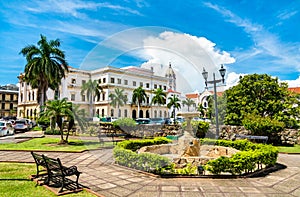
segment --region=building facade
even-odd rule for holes
[[[60,87],[56,92],[49,89],[47,92],[47,97],[49,101],[56,97],[60,99],[62,98],[66,98],[74,104],[78,104],[82,108],[88,113],[90,108],[92,108],[93,115],[99,117],[124,117],[137,118],[168,117],[169,115],[166,105],[161,106],[157,105],[152,105],[151,102],[154,95],[153,95],[152,91],[159,88],[166,92],[168,91],[168,86],[169,78],[154,75],[153,70],[130,66],[122,68],[117,68],[108,66],[106,67],[91,71],[82,70],[73,68],[69,68],[69,73],[66,74],[66,78],[62,80]],[[24,117],[35,118],[39,112],[39,106],[37,100],[37,90],[31,88],[29,84],[25,83],[22,79],[22,75],[20,75],[19,80],[20,86],[19,90],[18,109],[18,118]],[[102,89],[101,95],[95,97],[91,105],[86,94],[81,94],[82,85],[91,79],[92,81],[96,80]],[[110,105],[111,101],[109,96],[116,88],[123,89],[124,93],[128,100],[124,106],[114,107]],[[132,102],[133,90],[141,86],[144,89],[147,95],[146,102],[141,104],[139,113],[136,104]]]
[[[0,118],[9,117],[16,117],[17,115],[18,96],[18,88],[16,85],[12,85],[11,84],[4,86],[0,86],[0,100],[1,104],[0,109]]]

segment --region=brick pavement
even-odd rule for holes
[[[161,178],[134,170],[119,166],[113,164],[112,149],[102,149],[100,150],[88,151],[81,153],[45,152],[45,154],[51,157],[59,157],[65,165],[77,165],[79,170],[83,172],[80,178],[80,183],[89,188],[100,195],[108,197],[149,197],[156,197],[178,196],[182,197],[197,196],[248,196],[269,197],[300,196],[300,188],[299,184],[300,176],[300,155],[279,154],[278,162],[288,166],[287,168],[270,174],[266,177],[252,178],[226,179],[190,178]],[[0,151],[0,161],[25,162],[33,162],[30,152],[20,151]]]

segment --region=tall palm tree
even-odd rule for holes
[[[84,95],[86,92],[87,98],[87,99],[89,102],[89,107],[90,117],[93,117],[93,107],[94,97],[96,96],[100,96],[101,91],[102,93],[102,88],[101,88],[96,80],[92,81],[93,80],[89,79],[88,82],[84,83],[81,88],[81,95]]]
[[[144,89],[141,86],[139,87],[135,89],[134,89],[133,93],[132,100],[133,103],[137,103],[138,107],[138,116],[140,119],[140,107],[141,103],[146,101],[147,95]]]
[[[175,110],[175,109],[179,109],[181,108],[180,99],[179,100],[178,96],[174,95],[173,96],[168,98],[169,102],[168,102],[167,106],[169,109],[173,108],[173,112],[172,113],[174,118],[174,122],[176,123]]]
[[[25,66],[24,76],[23,80],[31,85],[32,88],[37,88],[38,92],[38,102],[40,106],[41,110],[47,100],[46,93],[49,87],[53,90],[57,89],[61,83],[61,79],[65,77],[65,73],[68,72],[68,64],[65,59],[65,53],[59,49],[60,45],[59,39],[47,41],[45,36],[41,35],[41,39],[37,42],[37,46],[33,45],[29,45],[23,48],[20,53],[21,54],[26,57],[27,63]]]
[[[109,96],[109,97],[111,100],[110,104],[114,107],[117,107],[117,111],[118,110],[120,106],[124,106],[125,103],[126,105],[127,100],[128,100],[126,96],[123,94],[124,90],[125,89],[122,89],[116,88],[114,93],[110,93]]]
[[[152,99],[151,103],[154,104],[162,105],[166,103],[166,93],[164,92],[163,91],[161,88],[156,89],[154,92],[153,90],[154,96]]]
[[[190,98],[186,98],[186,99],[182,101],[183,106],[185,106],[185,104],[188,108],[188,112],[189,112],[190,106],[195,105],[195,101]]]
[[[45,107],[44,111],[39,114],[43,117],[47,117],[55,121],[56,125],[57,124],[60,129],[60,131],[61,139],[59,143],[62,144],[67,143],[67,140],[64,140],[63,135],[63,126],[64,126],[63,122],[65,117],[67,117],[70,121],[74,120],[74,114],[72,110],[72,103],[67,101],[67,98],[64,98],[60,100],[51,100],[47,101]]]

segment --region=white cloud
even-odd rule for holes
[[[280,82],[284,82],[288,83],[288,86],[291,87],[300,87],[300,75],[297,79],[293,80],[283,80],[281,81],[280,79]]]
[[[103,2],[99,3],[86,1],[78,0],[49,0],[49,2],[41,1],[36,1],[34,4],[34,8],[33,6],[29,6],[25,7],[28,11],[32,12],[41,13],[53,12],[67,14],[77,18],[87,18],[87,16],[81,11],[85,10],[96,11],[97,9],[106,8],[119,12],[121,11],[124,12],[137,15],[141,15],[139,12],[130,8],[117,5],[106,2]]]
[[[187,34],[166,31],[155,37],[153,36],[149,37],[144,40],[144,49],[140,55],[142,55],[150,60],[141,66],[144,67],[157,67],[154,65],[158,65],[159,69],[155,70],[157,74],[164,75],[170,61],[177,76],[177,90],[183,92],[190,92],[196,90],[202,91],[204,85],[204,81],[202,75],[203,67],[209,72],[209,80],[212,80],[212,72],[216,72],[216,77],[220,78],[218,70],[220,64],[229,64],[235,62],[235,59],[228,53],[220,50],[216,48],[216,44],[203,37],[198,37]]]
[[[279,13],[277,17],[282,20],[286,20],[292,17],[298,13],[298,11],[288,10],[283,10],[283,11]]]
[[[228,74],[226,78],[226,89],[230,88],[238,84],[238,83],[240,79],[240,77],[242,77],[248,74],[243,73],[239,73],[232,72],[228,73]]]

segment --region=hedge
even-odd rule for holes
[[[202,140],[202,144],[215,142],[215,145],[230,147],[237,149],[242,151],[235,154],[228,158],[223,156],[218,158],[214,160],[211,160],[204,166],[205,170],[209,170],[212,174],[229,173],[236,175],[240,175],[244,173],[249,173],[263,168],[263,166],[268,167],[275,165],[278,155],[278,149],[274,146],[262,144],[255,144],[246,140],[226,141],[228,140]]]
[[[121,142],[120,141],[114,149],[113,150],[113,154],[116,162],[117,164],[145,171],[154,173],[158,172],[163,168],[171,165],[171,160],[166,157],[159,155],[151,153],[141,153],[139,154],[135,152],[135,151],[144,146],[156,145],[161,144],[165,144],[170,142],[172,141],[168,139],[163,137],[159,137],[159,138],[140,140],[128,140]]]

